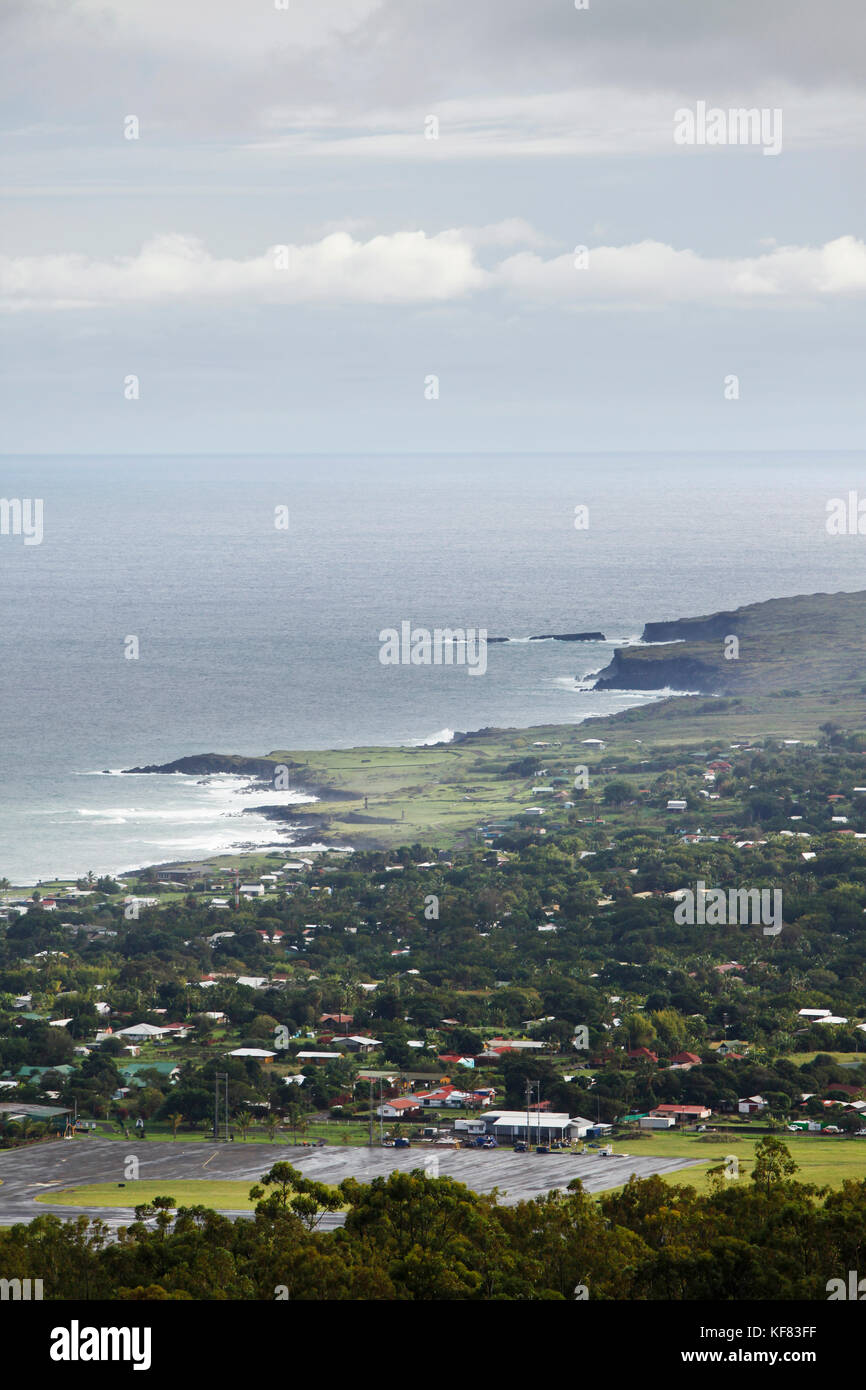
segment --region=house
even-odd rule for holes
[[[424,1108],[458,1108],[472,1103],[470,1094],[451,1085],[447,1085],[433,1091],[416,1093],[416,1101]]]
[[[748,1045],[742,1042],[731,1040],[733,1041],[711,1042],[708,1049],[716,1052],[719,1057],[729,1057],[742,1058],[748,1050]]]
[[[182,884],[198,880],[209,880],[213,873],[210,867],[204,864],[197,864],[185,868],[171,867],[167,869],[157,869],[155,875],[158,881],[165,882],[176,882]]]
[[[503,1142],[527,1141],[544,1144],[552,1141],[567,1142],[574,1138],[583,1139],[593,1127],[592,1121],[558,1112],[530,1112],[528,1118],[526,1111],[497,1111],[484,1116],[485,1131]]]
[[[665,1130],[676,1127],[676,1120],[674,1116],[667,1115],[647,1114],[639,1117],[639,1127],[643,1130]]]
[[[680,812],[687,810],[687,804],[686,800],[680,799],[667,800],[666,807],[667,810]]]
[[[677,1124],[690,1123],[700,1120],[704,1120],[710,1117],[712,1113],[711,1108],[698,1104],[680,1104],[666,1103],[657,1106],[649,1112],[650,1117],[673,1117]]]
[[[241,1047],[233,1050],[228,1053],[229,1056],[244,1058],[252,1058],[264,1064],[269,1064],[277,1053],[265,1049]]]
[[[122,1064],[118,1069],[120,1076],[128,1083],[143,1086],[147,1084],[145,1079],[146,1073],[152,1071],[172,1084],[176,1082],[180,1075],[180,1065],[169,1061],[148,1061]]]
[[[485,1119],[472,1117],[473,1118],[455,1118],[453,1127],[456,1134],[458,1132],[466,1135],[478,1137],[487,1134],[487,1129]]]
[[[166,1028],[145,1023],[141,1023],[117,1030],[115,1036],[125,1037],[133,1040],[149,1040],[165,1036],[168,1031]]]
[[[629,1059],[634,1060],[644,1060],[654,1063],[658,1063],[658,1055],[645,1047],[643,1046],[629,1050],[628,1055]]]
[[[333,1037],[333,1042],[352,1052],[368,1052],[373,1051],[383,1046],[383,1042],[374,1038],[357,1035],[349,1035],[344,1037],[340,1036]]]
[[[685,1051],[674,1054],[670,1060],[671,1066],[682,1067],[700,1065],[701,1063],[700,1056],[691,1052]]]
[[[442,1062],[454,1066],[462,1066],[468,1068],[475,1068],[475,1061],[474,1057],[469,1057],[452,1054],[440,1054],[439,1059]]]
[[[760,1114],[766,1109],[767,1103],[761,1096],[756,1095],[746,1098],[742,1098],[738,1100],[738,1113],[747,1115]]]
[[[336,1013],[338,1014],[328,1013],[320,1015],[319,1024],[322,1025],[329,1023],[333,1023],[339,1026],[345,1025],[351,1026],[355,1017],[351,1014]]]
[[[31,1104],[3,1103],[0,1107],[0,1123],[13,1122],[23,1123],[28,1120],[45,1123],[51,1128],[63,1129],[69,1117],[73,1112],[68,1108]]]
[[[235,980],[238,985],[258,990],[265,988],[268,984],[268,977],[240,976]]]
[[[419,1112],[418,1100],[414,1097],[401,1097],[380,1104],[376,1109],[376,1115],[381,1118],[396,1119],[404,1118],[411,1113]]]

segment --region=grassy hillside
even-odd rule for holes
[[[866,592],[773,600],[702,618],[648,625],[646,637],[678,645],[627,648],[617,653],[602,679],[632,688],[689,687],[689,676],[705,672],[706,689],[724,688],[728,693],[676,697],[580,724],[513,730],[485,730],[446,746],[418,748],[363,748],[323,751],[275,750],[263,758],[225,758],[225,770],[262,771],[270,765],[289,765],[293,786],[315,789],[320,801],[308,808],[297,808],[282,818],[307,828],[300,840],[366,848],[388,848],[417,841],[449,848],[475,839],[484,823],[513,819],[539,803],[546,807],[547,823],[570,791],[576,766],[588,765],[591,775],[631,770],[674,749],[707,750],[769,739],[818,742],[822,723],[830,721],[850,730],[866,729]],[[559,777],[554,796],[538,794],[539,779],[518,765],[530,758],[550,773],[540,783]],[[206,766],[188,758],[189,770],[217,770],[218,755],[204,755]],[[738,637],[739,658],[725,659],[725,638]],[[604,751],[585,744],[587,738],[604,739]],[[236,863],[238,856],[224,856],[222,863]]]

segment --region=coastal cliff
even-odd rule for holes
[[[726,673],[716,667],[710,659],[693,654],[678,656],[660,654],[655,660],[634,660],[635,647],[615,652],[611,661],[595,682],[594,689],[660,690],[665,689],[706,694],[725,694],[734,693],[741,688],[734,679],[726,679]]]
[[[125,774],[167,774],[178,773],[197,776],[206,776],[218,774],[244,775],[258,777],[268,781],[272,780],[277,760],[272,757],[247,757],[240,755],[228,755],[212,753],[206,753],[181,758],[165,764],[153,764],[123,769]],[[298,764],[285,764],[290,768]]]
[[[796,695],[829,690],[840,691],[862,682],[866,649],[866,592],[817,594],[770,600],[704,616],[646,623],[641,640],[662,645],[634,646],[619,649],[605,668],[597,674],[595,689],[690,691],[706,695]]]

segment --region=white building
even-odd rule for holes
[[[530,1142],[546,1144],[554,1140],[567,1143],[572,1139],[583,1139],[593,1126],[593,1122],[579,1117],[572,1117],[563,1112],[530,1111],[529,1115],[524,1111],[495,1111],[483,1117],[486,1131],[502,1142],[526,1141],[528,1132]]]

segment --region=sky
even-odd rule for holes
[[[866,280],[866,6],[858,0],[472,0],[6,0],[0,8],[0,453],[79,453],[860,450],[862,438]],[[754,129],[728,113],[759,112]]]

